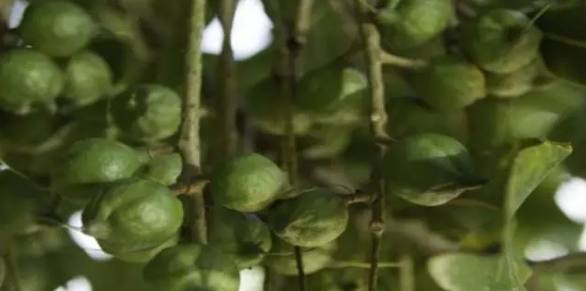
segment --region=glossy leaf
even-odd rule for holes
[[[484,291],[503,290],[520,291],[525,289],[518,285],[517,281],[525,281],[529,276],[531,272],[529,267],[523,263],[518,264],[518,269],[514,271],[503,268],[504,261],[503,257],[495,256],[484,256],[469,254],[463,254],[456,253],[435,256],[428,261],[427,266],[429,272],[434,280],[439,286],[448,291]]]
[[[520,151],[513,162],[506,188],[505,215],[507,219],[512,218],[521,205],[533,190],[544,180],[548,173],[557,166],[571,153],[572,149],[570,145],[545,141],[537,145],[526,148]]]

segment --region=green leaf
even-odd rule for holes
[[[513,162],[511,168],[505,191],[505,219],[511,219],[522,204],[531,193],[546,177],[548,173],[562,162],[572,152],[572,148],[569,144],[561,143],[556,143],[547,141],[537,145],[528,147],[523,149],[518,153]]]
[[[541,15],[537,17],[536,25],[543,31],[544,38],[540,46],[540,51],[544,62],[550,73],[556,77],[579,84],[586,85],[586,75],[582,69],[586,63],[584,56],[586,56],[586,20],[583,16],[586,11],[586,7],[581,3],[557,9],[551,8]]]
[[[434,281],[442,288],[448,291],[498,291],[502,290],[513,291],[520,291],[525,289],[517,282],[523,282],[527,280],[531,273],[531,269],[525,264],[520,261],[515,270],[509,269],[505,267],[506,264],[504,258],[500,256],[487,256],[459,253],[437,255],[428,261],[427,266],[429,272]]]

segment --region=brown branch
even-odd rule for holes
[[[200,151],[199,128],[199,118],[200,100],[202,77],[202,59],[200,50],[205,22],[205,18],[206,0],[193,0],[190,12],[189,33],[189,40],[186,60],[186,82],[182,118],[182,126],[178,146],[184,160],[184,172],[183,178],[189,184],[200,172]],[[199,193],[190,193],[192,196],[194,212],[194,221],[192,222],[191,229],[192,240],[207,244],[207,230],[204,199],[203,195],[200,191]]]
[[[204,189],[210,181],[206,179],[196,179],[195,181],[190,184],[185,185],[183,184],[179,184],[172,187],[171,187],[176,196],[195,193],[202,193]]]
[[[381,49],[379,55],[380,60],[383,64],[388,65],[392,65],[398,67],[410,69],[417,69],[425,66],[426,62],[421,60],[405,58],[391,54]]]
[[[287,110],[286,115],[287,120],[286,137],[284,148],[287,158],[286,160],[289,165],[287,169],[290,176],[291,183],[296,183],[298,174],[297,155],[296,143],[293,128],[293,115],[294,99],[296,92],[298,68],[300,61],[301,54],[306,42],[306,34],[310,26],[312,13],[312,7],[315,0],[299,0],[295,21],[292,31],[289,35],[286,44],[288,60],[288,66],[289,72],[287,77],[290,88],[286,97]],[[299,285],[301,291],[306,291],[306,286],[302,257],[302,253],[300,247],[295,247],[295,251],[296,263],[298,271]]]
[[[5,41],[4,40],[5,36],[9,30],[9,22],[13,4],[15,0],[0,0],[0,44]]]
[[[9,238],[5,246],[5,252],[7,272],[7,286],[9,291],[21,291],[23,290],[21,285],[19,272],[20,270],[17,251],[15,243],[13,238]]]
[[[218,145],[218,157],[229,155],[235,152],[238,144],[238,136],[236,126],[236,116],[238,103],[236,87],[237,85],[236,67],[234,61],[233,51],[231,45],[231,37],[235,12],[236,1],[232,0],[221,0],[219,3],[219,9],[218,14],[224,33],[221,56],[220,58],[217,78],[218,82],[219,96],[217,112],[219,113],[219,121],[221,130],[218,136],[219,140]]]
[[[387,117],[385,107],[384,84],[382,68],[383,64],[381,57],[383,55],[380,46],[380,35],[375,24],[369,19],[370,7],[366,0],[355,0],[354,2],[360,27],[360,36],[364,44],[366,52],[366,62],[368,70],[367,75],[369,85],[368,88],[371,98],[370,107],[370,130],[377,152],[373,160],[373,167],[371,177],[371,182],[374,194],[376,194],[372,204],[372,217],[370,225],[372,236],[371,265],[369,277],[369,291],[377,291],[378,267],[380,257],[381,241],[385,228],[384,221],[384,184],[380,172],[381,162],[385,152],[385,146],[380,141],[390,139],[385,131],[386,127]]]
[[[340,195],[345,201],[347,205],[358,203],[373,203],[373,202],[376,197],[377,196],[372,193],[361,193],[357,192],[357,193],[350,194]]]
[[[541,261],[528,261],[528,264],[533,267],[534,271],[541,273],[556,272],[563,271],[570,268],[578,267],[582,267],[586,266],[586,252],[580,252],[578,253],[573,253],[563,256],[552,259]]]

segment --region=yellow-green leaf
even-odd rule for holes
[[[546,177],[548,173],[562,162],[572,151],[571,145],[563,143],[558,143],[546,141],[534,146],[530,146],[519,151],[511,166],[509,177],[506,187],[505,202],[505,218],[508,219],[512,218],[521,205],[530,194]]]
[[[519,262],[514,270],[506,267],[505,258],[500,256],[487,256],[459,253],[452,254],[444,254],[436,256],[430,259],[427,264],[428,271],[435,282],[442,288],[448,291],[520,291],[525,290],[520,282],[525,282],[529,277],[531,273],[531,269],[525,263]]]

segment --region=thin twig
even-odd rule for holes
[[[275,22],[275,37],[279,46],[279,65],[277,71],[277,75],[280,81],[281,95],[285,108],[285,135],[282,141],[282,158],[284,167],[288,174],[290,183],[294,185],[297,181],[298,177],[297,151],[293,125],[293,102],[296,91],[298,69],[301,53],[305,45],[306,39],[306,34],[311,22],[311,9],[315,0],[299,0],[296,17],[293,23],[281,23],[285,21],[280,12],[280,8],[277,1],[264,0],[264,3],[277,14],[276,18],[283,20]],[[301,250],[299,247],[295,247],[295,253],[296,263],[298,271],[299,285],[301,291],[305,291],[306,287]]]
[[[194,193],[202,193],[202,192],[205,187],[209,182],[209,180],[203,179],[198,179],[193,182],[193,183],[185,185],[181,184],[176,186],[177,187],[172,187],[173,191],[176,196]]]
[[[354,194],[350,194],[340,195],[345,201],[347,205],[359,203],[372,203],[376,195],[373,195],[373,193],[352,193]]]
[[[265,266],[264,271],[264,278],[263,287],[263,291],[271,291],[273,290],[272,285],[272,274],[269,268]]]
[[[205,18],[206,0],[193,0],[191,8],[191,17],[189,27],[189,34],[188,53],[186,57],[186,82],[183,107],[181,135],[178,143],[178,147],[184,159],[184,179],[191,182],[200,172],[200,151],[199,128],[199,119],[200,97],[202,78],[202,59],[200,50],[205,22]],[[191,230],[192,240],[207,244],[207,229],[203,194],[201,193],[191,193],[193,202],[194,214],[194,220],[192,223]]]
[[[9,291],[23,291],[20,281],[19,268],[19,264],[16,249],[15,243],[13,238],[9,238],[6,244],[5,251],[7,262],[6,261],[7,267],[7,275]]]
[[[382,51],[380,47],[380,35],[375,24],[371,20],[366,17],[369,15],[369,4],[364,0],[356,0],[354,2],[360,27],[360,36],[364,42],[366,53],[366,62],[368,70],[367,75],[369,85],[368,88],[371,98],[370,109],[370,127],[372,138],[377,149],[377,153],[373,160],[373,167],[371,177],[371,181],[374,193],[376,194],[372,204],[372,217],[370,225],[372,236],[371,265],[369,277],[369,291],[373,291],[377,290],[378,271],[381,243],[381,239],[385,230],[384,219],[384,184],[380,174],[381,163],[385,150],[385,146],[380,141],[390,139],[385,131],[387,119],[385,108],[384,83],[382,69],[383,63],[381,59]]]
[[[417,69],[425,66],[426,62],[421,60],[405,58],[391,54],[380,49],[380,60],[383,64],[396,66],[397,67],[412,69]]]
[[[231,42],[231,37],[235,12],[236,1],[232,0],[221,0],[219,4],[219,9],[218,14],[224,33],[221,57],[220,58],[217,78],[218,82],[219,95],[219,99],[217,111],[219,114],[219,122],[221,126],[221,132],[219,133],[218,152],[219,157],[225,156],[234,153],[237,147],[238,137],[236,126],[236,116],[238,103],[236,91],[236,69]]]
[[[368,262],[345,261],[334,261],[334,262],[329,263],[328,268],[361,268],[370,269],[372,265]],[[399,268],[403,265],[401,263],[391,262],[379,262],[378,268]]]
[[[539,273],[550,273],[563,271],[570,268],[578,267],[582,267],[586,266],[586,252],[581,252],[577,253],[572,253],[567,255],[552,259],[541,261],[528,261],[529,265],[533,267],[534,271],[539,271]]]
[[[9,28],[9,22],[13,4],[15,0],[0,0],[0,41],[3,41],[4,39],[5,34],[8,32]]]
[[[291,183],[296,183],[298,174],[297,155],[296,143],[293,128],[293,101],[296,94],[297,77],[301,54],[306,42],[306,34],[311,24],[312,8],[315,0],[299,0],[296,17],[292,26],[293,28],[287,39],[286,44],[288,60],[288,67],[289,71],[288,76],[290,89],[286,98],[286,115],[287,121],[286,132],[285,151],[287,157],[286,160],[289,165],[288,170],[290,177]],[[299,287],[301,291],[306,291],[306,286],[305,277],[302,257],[302,253],[300,247],[295,247],[295,253],[299,282]]]
[[[298,273],[298,282],[300,291],[304,291],[307,290],[306,287],[306,280],[304,272],[304,265],[301,247],[295,246],[294,251],[295,255],[296,265]]]
[[[400,255],[400,264],[401,266],[399,271],[400,281],[400,291],[415,291],[414,264],[413,259],[410,254],[409,254],[404,251],[402,251]]]

